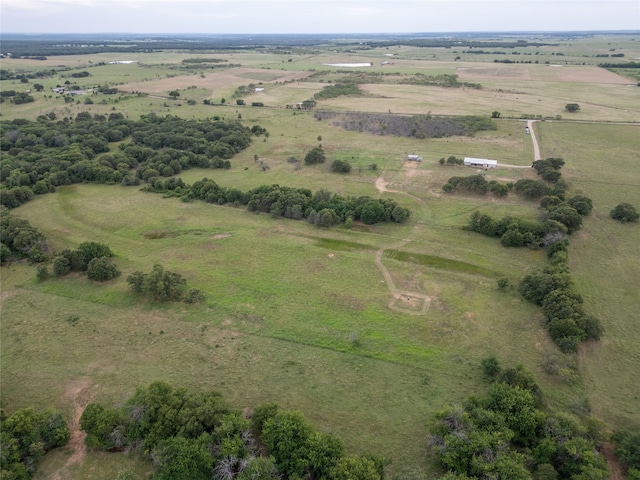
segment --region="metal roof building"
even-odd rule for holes
[[[496,168],[498,163],[496,160],[468,157],[464,157],[464,166],[470,166],[484,168]]]

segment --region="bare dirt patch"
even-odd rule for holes
[[[602,452],[607,462],[610,475],[610,480],[624,480],[624,470],[617,457],[613,454],[614,446],[612,443],[606,442],[602,444]]]
[[[227,238],[231,236],[231,233],[227,232],[223,233],[222,233],[214,235],[213,236],[212,238],[214,239],[218,239]]]
[[[523,79],[530,80],[531,76],[528,68],[519,66],[519,67],[497,66],[493,67],[462,67],[457,69],[456,72],[461,80],[485,79],[489,78],[512,79]]]
[[[11,291],[6,291],[1,293],[0,296],[0,301],[4,301],[17,293],[17,290],[9,290]]]
[[[86,455],[86,447],[84,441],[87,434],[80,429],[80,419],[84,410],[91,400],[95,395],[95,388],[88,377],[81,377],[71,380],[67,385],[63,397],[65,401],[72,404],[73,408],[73,416],[69,426],[71,434],[69,442],[65,448],[71,451],[71,455],[68,459],[64,466],[54,473],[52,480],[73,480],[69,468],[74,465],[82,463]]]

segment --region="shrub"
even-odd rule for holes
[[[44,281],[48,279],[51,275],[46,265],[39,265],[37,268],[37,279],[40,281]]]
[[[310,150],[305,156],[304,161],[305,165],[312,165],[325,162],[326,158],[324,151],[321,145]]]
[[[348,173],[351,171],[351,167],[350,163],[345,161],[339,160],[335,160],[332,164],[331,169],[333,172],[340,173]]]
[[[90,260],[87,267],[87,277],[92,280],[97,281],[107,281],[117,277],[121,272],[110,262],[108,257],[97,257]]]
[[[495,356],[489,356],[491,357],[484,358],[481,363],[482,365],[483,371],[486,377],[491,379],[495,379],[501,371],[501,367],[498,360]]]
[[[127,282],[135,293],[140,293],[157,301],[170,301],[179,300],[184,297],[186,286],[186,279],[174,272],[167,271],[160,265],[157,264],[153,266],[151,273],[147,274],[137,271],[132,274],[127,278]]]
[[[63,276],[70,272],[71,268],[69,260],[64,256],[58,256],[53,259],[52,265],[53,273],[57,277]]]
[[[584,216],[589,215],[593,207],[593,203],[591,199],[585,196],[581,195],[576,195],[568,200],[567,203],[572,207],[579,213]]]
[[[632,222],[636,222],[640,217],[634,206],[628,203],[620,203],[610,212],[610,216],[614,219],[620,221],[621,223]]]
[[[575,103],[570,103],[565,105],[565,110],[571,113],[572,113],[576,112],[580,110],[580,108],[579,104]]]

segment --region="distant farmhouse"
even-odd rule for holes
[[[467,166],[477,167],[486,169],[491,168],[496,168],[498,163],[496,160],[468,157],[464,157],[464,165]]]

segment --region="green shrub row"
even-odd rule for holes
[[[375,199],[366,196],[358,197],[344,197],[322,189],[313,194],[311,190],[273,185],[264,185],[245,192],[233,187],[222,188],[212,180],[206,178],[189,186],[180,179],[171,179],[164,180],[159,179],[143,190],[179,197],[184,201],[200,200],[221,205],[246,206],[249,211],[269,213],[276,217],[284,217],[298,220],[305,219],[320,226],[328,226],[349,221],[361,221],[366,224],[372,224],[391,221],[398,223],[404,222],[410,215],[409,210],[390,199]]]

